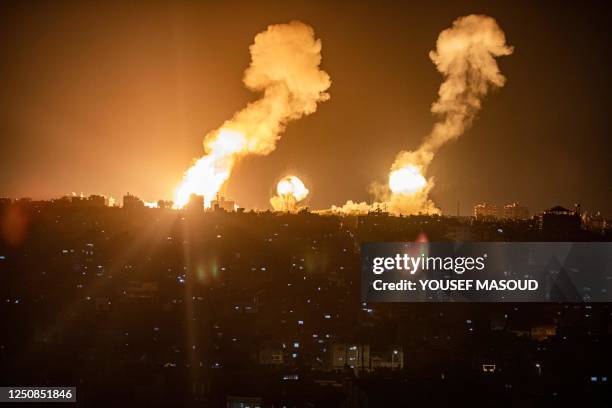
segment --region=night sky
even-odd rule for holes
[[[373,200],[368,191],[372,181],[386,182],[389,168],[399,150],[416,148],[435,121],[429,110],[442,79],[428,56],[440,31],[449,27],[457,17],[473,13],[491,15],[506,33],[507,43],[515,47],[514,54],[497,60],[508,84],[487,97],[474,126],[456,141],[443,146],[427,173],[437,180],[431,197],[444,212],[454,214],[459,200],[463,216],[471,213],[474,203],[485,201],[501,204],[519,200],[535,212],[557,204],[571,206],[574,202],[612,216],[612,143],[610,139],[610,6],[605,2],[405,2],[230,2],[183,4],[176,2],[47,2],[23,1],[2,4],[0,31],[0,196],[50,198],[74,192],[119,197],[129,191],[149,201],[170,197],[192,159],[202,155],[202,137],[209,131],[218,127],[236,111],[259,96],[245,89],[241,77],[250,60],[248,48],[256,34],[271,24],[300,20],[312,26],[323,43],[323,68],[332,77],[331,100],[320,104],[317,113],[290,123],[275,151],[267,156],[251,156],[239,162],[225,192],[242,206],[266,209],[278,179],[291,172],[301,177],[311,191],[309,206],[322,209],[349,200]]]

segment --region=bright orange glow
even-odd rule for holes
[[[413,194],[421,190],[427,185],[427,181],[421,174],[418,168],[411,165],[409,165],[392,171],[389,176],[389,186],[392,192],[396,194],[401,194],[408,195]]]
[[[301,180],[296,176],[286,176],[279,181],[277,185],[277,195],[272,197],[270,202],[275,211],[295,212],[299,210],[298,203],[304,200],[308,196],[309,191]]]
[[[280,196],[285,196],[290,195],[294,197],[297,202],[302,200],[309,194],[309,190],[305,186],[303,182],[296,176],[287,176],[279,181],[277,185],[277,194]]]
[[[210,207],[212,201],[229,177],[237,155],[244,152],[247,148],[247,140],[245,135],[240,131],[222,128],[206,142],[207,154],[195,162],[195,164],[187,170],[181,183],[175,191],[174,198],[174,208],[183,208],[188,202],[191,194],[195,194],[204,196],[205,207]]]
[[[253,43],[250,47],[251,63],[244,73],[243,81],[247,88],[255,92],[261,93],[261,97],[238,111],[218,129],[208,134],[205,139],[205,155],[188,169],[174,195],[174,208],[181,208],[187,204],[192,193],[204,197],[204,205],[210,208],[211,202],[228,179],[237,160],[248,155],[267,155],[276,149],[276,145],[288,123],[315,112],[318,103],[328,100],[330,96],[326,91],[331,84],[329,75],[320,69],[321,59],[321,41],[315,38],[313,28],[296,20],[286,24],[269,25],[266,30],[256,35]]]

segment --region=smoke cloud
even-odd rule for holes
[[[271,25],[263,32],[257,34],[250,48],[251,60],[250,66],[245,71],[243,81],[248,89],[263,94],[261,98],[247,105],[219,128],[209,133],[204,140],[205,155],[194,163],[186,172],[182,181],[175,193],[175,206],[180,208],[187,203],[191,194],[203,195],[207,207],[230,176],[234,165],[239,158],[249,154],[266,155],[273,151],[288,122],[316,112],[318,102],[327,101],[330,97],[326,90],[332,85],[329,75],[319,67],[321,63],[321,41],[315,37],[313,28],[297,20],[286,24]]]
[[[493,18],[482,15],[470,15],[456,19],[451,27],[441,32],[438,37],[435,50],[428,55],[444,78],[438,92],[438,98],[431,108],[431,112],[439,118],[431,131],[416,150],[400,152],[392,165],[387,186],[374,185],[375,196],[380,200],[370,205],[364,202],[356,203],[349,201],[342,207],[333,206],[331,211],[341,213],[363,213],[377,209],[385,210],[397,214],[440,213],[428,195],[434,186],[433,178],[426,179],[424,176],[438,149],[448,142],[461,136],[473,122],[482,105],[482,101],[490,90],[502,87],[505,83],[505,77],[501,74],[495,58],[511,54],[514,49],[506,44],[504,33]]]
[[[495,58],[512,54],[513,48],[506,44],[504,33],[493,18],[482,15],[470,15],[456,19],[451,27],[441,32],[438,37],[435,51],[431,51],[429,56],[444,77],[444,81],[439,88],[438,99],[431,107],[431,112],[440,118],[434,125],[431,132],[415,151],[400,151],[391,169],[389,207],[392,212],[401,213],[413,213],[417,212],[432,213],[440,212],[429,198],[429,192],[435,183],[431,178],[419,191],[406,191],[406,186],[414,185],[416,181],[405,169],[416,169],[419,175],[424,174],[439,148],[462,135],[471,125],[482,106],[482,100],[490,90],[504,86],[506,80],[500,71]],[[396,183],[391,183],[395,176]]]

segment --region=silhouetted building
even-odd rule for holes
[[[475,218],[479,220],[494,219],[499,218],[499,210],[497,206],[493,204],[486,203],[477,204],[474,208],[474,214]]]
[[[191,194],[188,203],[185,205],[184,209],[190,212],[202,212],[204,209],[204,196],[193,194]]]
[[[373,370],[382,368],[387,369],[398,370],[404,368],[404,355],[402,347],[395,347],[391,349],[383,351],[371,351],[371,367]]]
[[[170,200],[158,200],[157,204],[158,208],[167,209],[168,209],[172,208],[173,204],[174,203]]]
[[[215,211],[224,211],[231,212],[235,211],[235,202],[230,200],[226,200],[223,196],[218,195],[216,200],[212,200],[212,209]]]
[[[129,193],[123,197],[123,208],[126,209],[137,209],[144,208],[144,202],[139,198]]]
[[[598,234],[604,234],[606,230],[610,228],[612,225],[599,211],[594,214],[590,214],[584,213],[581,218],[584,225],[588,230]]]
[[[60,207],[67,208],[65,207],[78,208],[101,208],[105,207],[107,202],[105,197],[101,195],[90,195],[89,197],[85,197],[82,195],[76,195],[72,194],[74,195],[69,195],[56,199],[51,200],[52,205],[55,207]]]
[[[282,365],[284,362],[284,352],[282,347],[274,343],[269,343],[263,344],[259,347],[258,360],[259,364],[266,365]]]
[[[556,235],[561,236],[577,232],[581,226],[581,219],[579,214],[575,211],[570,210],[560,206],[555,206],[543,212],[540,216],[540,227],[543,232]]]
[[[69,201],[71,206],[76,207],[86,207],[88,206],[88,202],[87,198],[81,195],[80,196],[74,195],[69,197]]]
[[[87,198],[87,202],[88,206],[98,208],[104,207],[106,204],[106,199],[104,196],[100,195],[91,195]]]
[[[503,211],[503,217],[507,219],[516,219],[514,220],[529,219],[529,211],[527,207],[523,206],[516,202],[509,204],[504,206]]]
[[[331,362],[331,368],[337,370],[347,368],[353,369],[357,374],[361,371],[365,371],[369,372],[378,369],[387,369],[398,370],[403,368],[404,364],[404,355],[402,347],[392,347],[387,349],[371,351],[369,344],[350,344],[343,343],[332,345]]]
[[[531,328],[530,334],[532,339],[536,341],[544,341],[555,336],[557,332],[557,328],[554,324],[550,324],[546,325],[542,324],[543,325],[536,325]]]

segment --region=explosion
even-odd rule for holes
[[[426,180],[423,176],[438,149],[446,143],[459,137],[472,123],[481,107],[483,99],[490,89],[502,87],[505,83],[505,78],[499,70],[495,57],[510,55],[514,49],[506,44],[504,33],[493,18],[480,15],[470,15],[456,19],[452,27],[441,32],[438,38],[435,51],[431,51],[429,56],[445,79],[440,87],[438,100],[432,105],[431,112],[441,117],[417,150],[409,152],[405,151],[399,153],[391,169],[389,180],[391,195],[389,199],[390,211],[398,213],[430,212],[438,213],[439,211],[427,195],[434,185],[433,179]]]
[[[222,128],[212,137],[205,142],[206,149],[209,153],[200,159],[190,168],[186,171],[183,181],[176,190],[174,202],[175,207],[181,208],[187,204],[192,194],[201,195],[205,197],[205,206],[210,208],[210,203],[230,175],[237,155],[244,150],[246,139],[245,135],[240,132]]]
[[[389,176],[389,187],[394,194],[403,194],[408,195],[413,194],[422,189],[427,183],[426,179],[421,174],[418,168],[409,164],[408,166],[400,168],[391,172]]]
[[[425,174],[438,149],[446,143],[459,137],[472,123],[481,108],[482,100],[491,89],[502,87],[505,83],[505,78],[499,70],[495,58],[512,54],[513,48],[505,44],[505,35],[493,18],[481,15],[470,15],[454,20],[452,27],[441,32],[438,37],[435,51],[431,51],[429,56],[445,79],[438,90],[438,99],[431,107],[432,113],[440,117],[422,143],[416,150],[399,152],[389,174],[388,186],[375,185],[374,193],[381,201],[370,205],[364,202],[356,203],[349,201],[342,207],[332,206],[331,211],[341,213],[362,213],[377,209],[383,209],[397,214],[440,213],[428,195],[434,185],[434,180],[425,178]]]
[[[296,176],[286,176],[277,183],[277,195],[271,198],[270,202],[275,211],[294,212],[298,211],[298,203],[304,200],[309,193],[309,191],[301,180]]]
[[[288,122],[316,112],[318,102],[327,101],[330,97],[326,91],[331,84],[330,76],[319,68],[321,61],[321,41],[315,38],[313,28],[297,20],[287,24],[270,25],[267,30],[256,35],[254,42],[250,47],[251,63],[245,72],[243,81],[250,90],[263,93],[261,98],[247,105],[219,128],[209,133],[204,140],[205,155],[196,161],[185,173],[182,181],[175,191],[174,198],[174,208],[182,208],[189,200],[191,194],[203,195],[205,206],[210,207],[211,202],[228,179],[237,160],[249,154],[266,155],[273,151]]]

